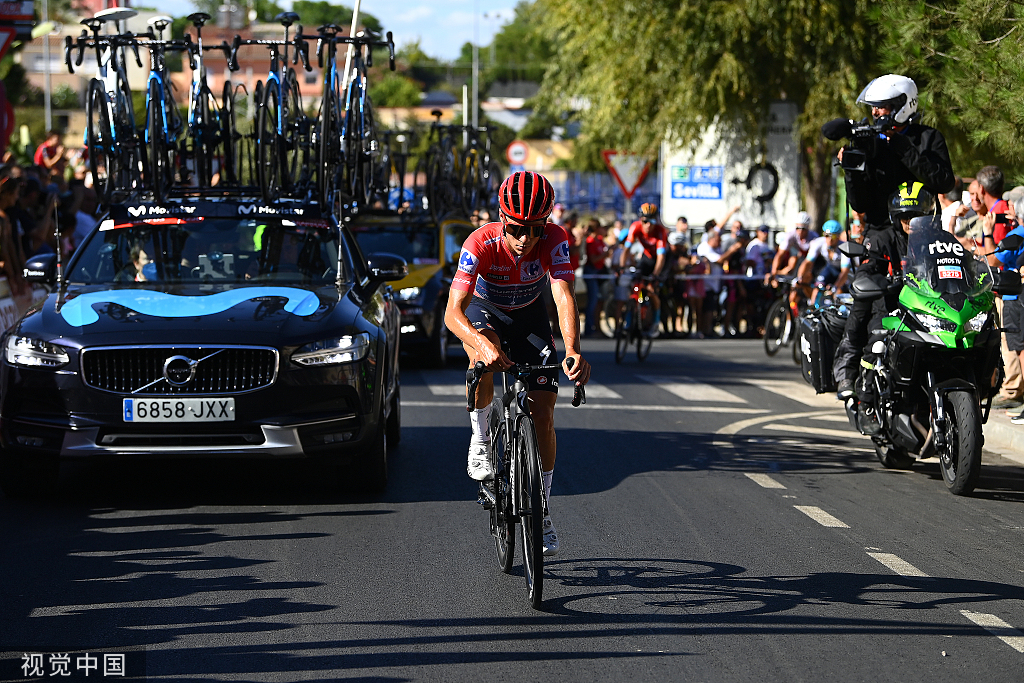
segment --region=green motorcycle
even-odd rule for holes
[[[938,456],[943,479],[951,492],[958,495],[970,494],[979,479],[983,438],[982,431],[999,385],[1000,351],[1000,330],[995,321],[994,304],[996,294],[1012,295],[1021,292],[1021,277],[1014,271],[993,271],[984,258],[975,256],[942,227],[935,216],[912,219],[898,308],[883,320],[883,330],[875,330],[870,339],[858,387],[859,403],[856,397],[846,401],[846,409],[853,427],[872,438],[879,461],[887,468],[908,468],[915,458]],[[888,288],[900,285],[882,276],[867,275],[855,278],[851,290],[856,299],[875,299],[884,296]],[[1017,250],[1024,240],[1012,235],[999,244],[999,250]],[[843,245],[849,256],[864,255],[861,245]]]

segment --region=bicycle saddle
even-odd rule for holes
[[[211,16],[209,14],[202,12],[195,12],[197,13],[190,14],[187,18],[192,22],[194,26],[201,28],[206,22],[210,20]]]
[[[161,15],[152,18],[148,20],[147,24],[156,30],[161,33],[174,22],[170,16]]]
[[[90,18],[82,19],[80,23],[86,26],[94,32],[97,32],[104,22],[103,19],[92,17],[94,18]]]
[[[299,20],[299,15],[294,12],[284,12],[279,14],[274,19],[286,28],[288,28]]]
[[[113,7],[96,12],[93,18],[101,21],[110,21],[117,22],[131,18],[139,13],[135,10],[130,8],[120,7]]]
[[[334,24],[328,23],[318,27],[318,32],[323,33],[335,34],[343,30],[338,26]]]
[[[430,115],[435,118],[439,121],[442,116],[443,116],[443,112],[439,109],[433,109],[435,110],[431,110]]]

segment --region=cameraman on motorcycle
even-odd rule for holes
[[[909,195],[917,182],[934,202],[934,194],[950,192],[956,182],[944,137],[937,129],[917,123],[918,90],[913,80],[904,76],[889,74],[872,80],[859,96],[857,102],[870,106],[874,124],[858,123],[845,119],[835,119],[822,126],[822,134],[830,140],[851,139],[851,144],[841,148],[837,156],[845,174],[848,201],[853,210],[864,215],[866,226],[864,243],[868,250],[865,263],[857,270],[890,274],[892,268],[898,269],[908,239],[899,221],[891,224],[888,200],[903,187]],[[833,366],[839,400],[846,400],[854,395],[860,357],[867,340],[873,305],[871,301],[855,300]],[[893,297],[888,296],[874,304],[880,311],[886,299],[892,303]]]

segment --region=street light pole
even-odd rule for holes
[[[473,53],[472,80],[472,116],[471,121],[474,128],[478,128],[479,90],[479,0],[474,0],[474,30]]]
[[[50,68],[50,58],[49,41],[50,33],[48,32],[43,36],[44,42],[43,46],[44,62],[44,99],[45,127],[47,134],[52,128],[51,93]],[[48,15],[48,0],[42,0],[42,22],[46,24],[49,20]]]

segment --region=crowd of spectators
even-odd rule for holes
[[[26,261],[37,255],[57,252],[58,244],[66,259],[95,226],[98,206],[95,191],[88,185],[85,159],[82,150],[67,150],[61,143],[61,134],[52,130],[35,151],[32,164],[19,165],[8,152],[0,164],[0,274],[6,277],[10,292],[21,313],[32,303],[33,294],[23,275]]]

